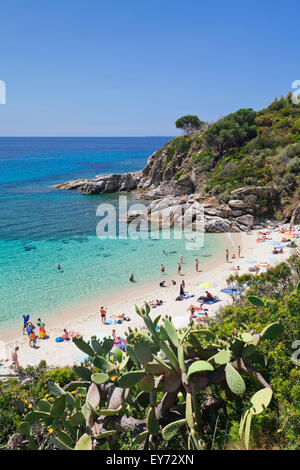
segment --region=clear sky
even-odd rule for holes
[[[267,105],[274,97],[291,91],[291,82],[300,78],[300,39],[299,32],[300,0],[281,1],[260,1],[144,0],[0,0],[0,79],[5,81],[7,89],[6,105],[0,104],[0,136],[127,136],[176,135],[174,121],[183,114],[197,114],[201,120],[210,121],[244,106],[258,109]]]

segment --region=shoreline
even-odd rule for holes
[[[110,335],[115,328],[117,336],[123,336],[128,327],[143,327],[143,321],[135,311],[135,305],[142,306],[145,301],[164,299],[164,304],[151,310],[154,319],[157,315],[188,316],[187,310],[190,304],[195,304],[199,295],[203,295],[204,290],[196,285],[200,282],[209,282],[212,287],[208,289],[213,295],[217,295],[221,301],[208,306],[208,314],[210,318],[214,317],[217,310],[231,303],[232,299],[230,295],[220,292],[221,288],[227,287],[226,280],[232,272],[231,267],[240,265],[240,274],[248,271],[247,258],[257,257],[257,261],[265,260],[267,256],[266,247],[271,253],[272,245],[264,243],[256,243],[257,231],[253,231],[250,236],[245,233],[222,234],[228,237],[228,248],[231,256],[233,251],[237,256],[237,246],[241,245],[241,259],[237,258],[229,263],[225,263],[225,254],[216,258],[212,261],[204,264],[198,273],[191,268],[181,275],[166,276],[168,287],[172,278],[176,280],[177,285],[164,288],[158,287],[158,281],[139,286],[134,292],[130,289],[125,293],[120,294],[117,299],[111,299],[105,302],[102,296],[101,303],[97,302],[97,312],[99,312],[100,304],[108,308],[108,318],[110,314],[118,315],[122,312],[132,320],[128,322],[124,320],[122,324],[112,325],[102,324],[100,314],[92,310],[90,304],[87,312],[83,311],[81,306],[71,312],[66,312],[59,326],[54,326],[54,317],[46,321],[46,331],[49,338],[45,340],[37,340],[35,349],[29,347],[27,336],[16,335],[5,338],[6,346],[6,357],[10,359],[12,348],[19,345],[19,361],[21,366],[36,365],[42,360],[46,360],[48,366],[61,366],[72,365],[76,363],[75,356],[80,356],[80,352],[72,341],[56,343],[55,338],[61,335],[63,328],[80,332],[86,341],[92,334],[103,333]],[[195,296],[191,299],[176,303],[175,299],[179,294],[179,283],[182,277],[185,281],[187,292]],[[276,255],[276,261],[281,262],[292,254],[289,249],[285,247],[284,254]],[[274,231],[270,237],[276,239]],[[5,364],[10,365],[11,361]]]
[[[102,295],[99,294],[84,300],[78,303],[70,304],[63,309],[63,315],[61,312],[57,313],[49,312],[49,317],[47,314],[41,315],[46,324],[46,331],[56,328],[58,321],[62,326],[66,323],[69,323],[73,321],[77,321],[92,314],[99,315],[99,309],[101,305],[108,306],[111,311],[120,305],[126,304],[133,299],[151,295],[155,297],[156,291],[161,297],[162,289],[158,287],[158,283],[165,278],[169,284],[172,278],[176,280],[178,289],[180,277],[190,278],[195,273],[195,269],[190,265],[182,268],[186,270],[179,276],[175,271],[173,274],[166,272],[165,276],[158,277],[156,280],[138,281],[132,284],[128,282],[128,288],[123,286],[121,292],[116,286]],[[0,339],[6,343],[18,340],[20,336],[16,331],[16,323],[2,330]],[[204,270],[210,270],[221,262],[222,254],[210,261],[203,257],[199,265],[199,274]],[[221,245],[225,245],[225,239],[233,234],[219,233]],[[34,324],[38,320],[31,315],[31,320]],[[20,320],[20,331],[22,328],[22,317]]]

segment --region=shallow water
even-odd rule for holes
[[[29,313],[33,316],[62,313],[68,306],[92,297],[101,296],[109,291],[114,292],[126,289],[130,273],[134,272],[136,278],[140,283],[161,278],[160,264],[165,263],[167,277],[175,275],[180,254],[184,256],[184,266],[189,267],[196,257],[203,263],[219,255],[222,248],[214,234],[206,234],[204,248],[186,251],[184,240],[144,239],[113,239],[100,240],[96,235],[96,228],[99,218],[95,213],[98,206],[102,202],[118,205],[118,194],[110,194],[95,196],[84,196],[72,191],[62,191],[51,188],[53,184],[81,177],[90,177],[103,173],[135,171],[144,167],[148,156],[171,138],[154,137],[147,138],[0,138],[0,328],[9,327],[20,321],[22,314]],[[135,196],[129,195],[130,204],[136,202]],[[58,263],[62,266],[62,270],[57,270]],[[163,248],[167,251],[166,255],[162,253]]]

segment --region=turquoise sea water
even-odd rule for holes
[[[34,319],[39,315],[52,315],[92,297],[100,297],[109,291],[116,292],[128,287],[130,273],[134,272],[138,284],[160,278],[160,263],[164,263],[166,267],[166,279],[175,276],[178,258],[183,254],[185,266],[190,266],[196,257],[204,262],[218,255],[222,248],[213,234],[206,235],[204,247],[200,250],[185,251],[185,240],[142,239],[134,240],[130,239],[100,240],[96,235],[96,226],[100,219],[96,215],[97,206],[103,202],[118,205],[118,194],[110,194],[95,196],[83,196],[76,192],[52,189],[53,184],[81,177],[90,177],[103,173],[135,171],[144,167],[148,156],[171,138],[155,137],[151,138],[0,138],[0,331],[21,321],[22,314],[29,313]],[[136,203],[135,196],[129,195],[129,202]],[[58,263],[63,267],[62,271],[57,270]],[[167,255],[162,254],[162,249],[167,250]]]

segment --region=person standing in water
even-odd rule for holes
[[[164,273],[165,272],[165,268],[163,264],[161,264],[161,272]]]
[[[195,262],[196,269],[197,273],[199,270],[199,261],[197,258]]]
[[[129,281],[130,280],[132,282],[134,282],[134,275],[135,274],[131,273]]]

